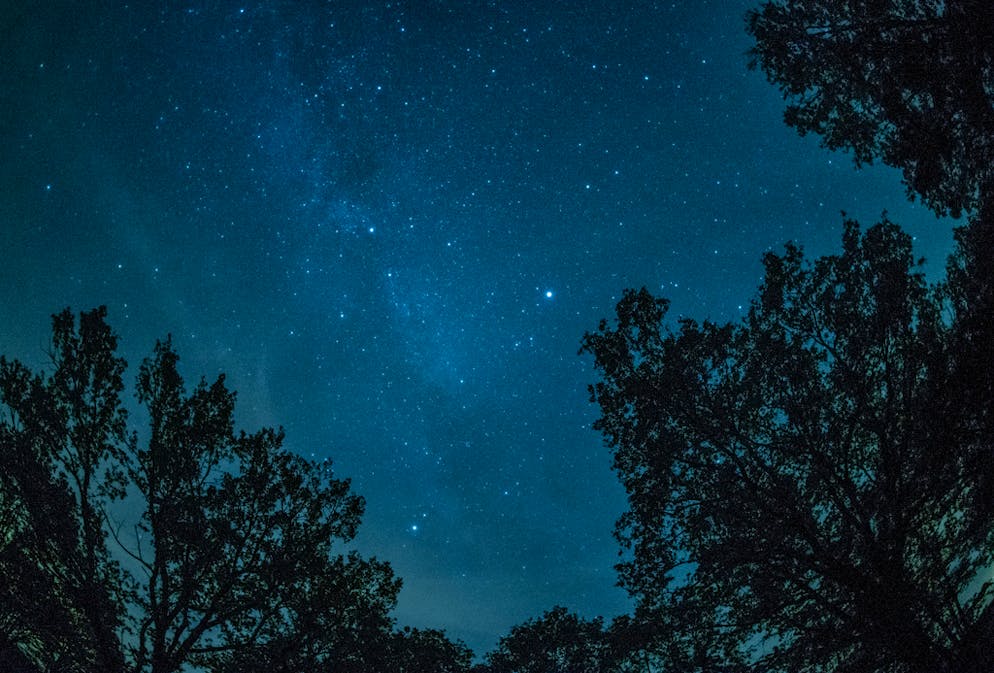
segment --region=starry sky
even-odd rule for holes
[[[951,247],[950,225],[907,201],[896,171],[854,166],[783,126],[780,94],[747,66],[744,14],[757,0],[666,2],[477,0],[87,2],[4,3],[0,21],[0,352],[42,368],[50,314],[68,305],[79,311],[106,303],[133,375],[158,338],[171,332],[188,382],[224,371],[238,396],[238,421],[246,429],[282,424],[290,449],[332,461],[368,501],[357,548],[390,561],[405,583],[396,614],[401,624],[441,628],[483,653],[514,625],[556,604],[608,618],[630,610],[627,596],[615,586],[613,524],[625,506],[585,388],[595,380],[590,358],[577,355],[581,336],[611,314],[623,288],[644,286],[673,300],[673,313],[725,321],[740,316],[760,280],[760,255],[793,238],[814,255],[834,251],[841,233],[841,209],[869,224],[885,210],[911,232],[934,275]]]

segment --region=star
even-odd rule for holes
[[[885,209],[915,233],[948,229],[922,210],[899,211],[906,198],[901,183],[848,170],[850,160],[800,140],[782,124],[769,83],[743,75],[741,11],[735,3],[698,3],[672,16],[667,3],[638,3],[640,10],[619,13],[611,2],[517,3],[505,13],[463,12],[462,3],[439,0],[438,14],[452,10],[452,24],[399,10],[395,3],[306,3],[259,12],[247,3],[195,3],[197,31],[187,30],[191,15],[159,12],[153,3],[131,3],[129,11],[80,17],[97,36],[84,53],[59,40],[5,60],[4,142],[0,152],[0,182],[8,211],[0,238],[18,243],[18,263],[5,265],[0,301],[6,310],[0,356],[32,357],[47,315],[71,302],[75,311],[106,303],[123,346],[142,358],[157,337],[173,332],[187,378],[224,370],[237,393],[245,430],[285,424],[288,444],[331,459],[369,505],[355,549],[397,562],[410,598],[401,623],[448,630],[483,655],[515,620],[536,616],[556,602],[607,619],[630,608],[611,578],[618,549],[610,530],[626,505],[581,388],[598,380],[592,361],[576,355],[578,339],[608,318],[624,287],[655,286],[680,315],[735,320],[748,310],[762,256],[790,239],[834,247],[841,208],[871,219]],[[488,597],[487,610],[451,613],[434,602],[431,589],[444,574],[457,604],[476,601],[477,592],[527,562],[518,591]],[[19,45],[75,19],[70,2],[27,16],[13,29]],[[715,53],[687,49],[646,61],[660,37],[677,44],[690,32]],[[952,235],[917,237],[915,251],[941,267]],[[408,549],[458,530],[443,562]],[[485,565],[463,580],[461,564],[491,554],[520,561]],[[36,112],[87,110],[85,134],[68,112],[42,121]],[[93,68],[93,63],[119,63],[129,77],[116,82],[117,69]],[[97,157],[110,170],[90,171],[82,157]],[[132,24],[148,27],[139,43],[130,38]],[[453,25],[466,52],[448,45]],[[554,562],[528,549],[557,549]],[[167,84],[149,97],[144,82]],[[395,440],[412,447],[397,460]],[[591,500],[591,487],[611,494]],[[418,478],[396,479],[401,468]]]

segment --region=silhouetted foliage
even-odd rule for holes
[[[653,646],[679,670],[750,670],[931,672],[988,670],[994,623],[991,570],[994,559],[994,465],[989,360],[980,364],[977,354],[992,353],[989,325],[977,327],[968,246],[951,260],[949,284],[928,287],[912,257],[910,238],[886,220],[864,232],[847,221],[841,254],[806,262],[800,249],[790,244],[784,254],[765,256],[765,282],[743,321],[726,325],[682,319],[675,331],[664,322],[669,303],[643,291],[627,291],[617,307],[617,322],[586,335],[582,350],[592,354],[603,379],[590,389],[603,414],[596,424],[614,451],[616,469],[628,493],[630,509],[619,522],[616,534],[633,555],[619,567],[623,585],[639,600],[639,614],[667,635],[668,644]]]
[[[330,464],[310,462],[282,448],[282,433],[267,428],[251,435],[233,433],[234,395],[227,390],[222,376],[209,385],[203,381],[188,396],[177,370],[177,357],[168,342],[158,344],[154,357],[142,365],[138,379],[138,398],[149,410],[151,433],[147,448],[135,452],[130,478],[148,505],[138,530],[152,542],[139,546],[133,555],[145,574],[137,603],[143,611],[132,656],[138,670],[173,671],[186,661],[211,668],[227,662],[232,653],[279,651],[281,663],[303,656],[317,642],[319,651],[310,653],[317,664],[329,645],[339,645],[340,633],[358,629],[361,621],[376,615],[382,628],[389,627],[387,615],[399,588],[386,565],[333,555],[333,544],[354,537],[363,509],[362,499],[349,493],[349,482],[332,478]]]
[[[869,0],[773,0],[748,14],[747,29],[757,42],[751,52],[753,67],[761,67],[771,82],[777,84],[788,100],[785,121],[801,133],[816,132],[828,148],[851,150],[858,165],[878,159],[902,170],[910,194],[917,194],[938,213],[976,209],[982,196],[991,194],[994,171],[994,14],[987,0],[896,0],[884,2]]]
[[[462,643],[450,641],[443,632],[432,629],[419,629],[405,628],[394,633],[383,649],[384,655],[375,670],[396,673],[464,673],[470,670],[473,653]]]
[[[51,375],[35,375],[17,361],[0,360],[0,572],[0,655],[2,663],[46,671],[143,671],[167,673],[195,668],[208,671],[374,671],[387,652],[398,670],[455,671],[468,667],[469,651],[434,631],[393,632],[392,610],[400,583],[386,564],[337,549],[354,537],[365,505],[344,480],[334,479],[329,463],[308,461],[284,449],[282,431],[234,432],[234,398],[221,377],[211,383],[202,380],[189,394],[177,369],[178,357],[167,339],[140,368],[136,395],[149,414],[150,428],[144,443],[126,431],[127,417],[120,400],[125,362],[115,355],[116,341],[101,309],[81,314],[78,333],[69,310],[54,317]],[[144,505],[133,532],[112,523],[111,501],[124,497]],[[120,547],[118,564],[106,545],[108,530]]]
[[[123,495],[124,478],[119,466],[127,443],[124,414],[120,407],[124,362],[115,356],[116,339],[104,321],[104,309],[82,314],[78,333],[68,310],[54,316],[50,375],[35,375],[20,363],[0,357],[0,399],[4,416],[0,420],[0,559],[0,649],[16,649],[43,670],[120,672],[125,664],[116,631],[122,624],[120,568],[107,556],[103,523],[103,503]]]
[[[670,670],[670,662],[680,660],[667,651],[671,644],[667,637],[668,631],[655,614],[647,618],[637,610],[634,615],[622,615],[613,620],[607,632],[607,639],[610,652],[609,659],[612,663],[611,673],[664,673]]]
[[[496,649],[487,655],[488,669],[491,673],[599,673],[608,670],[610,650],[601,619],[586,620],[558,606],[544,613],[542,617],[514,627],[509,634],[500,640]]]

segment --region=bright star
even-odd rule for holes
[[[549,299],[553,298],[553,292],[552,290],[548,290],[545,292],[545,296],[548,300]]]

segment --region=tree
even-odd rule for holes
[[[902,170],[910,195],[918,194],[938,214],[974,210],[993,194],[994,182],[994,15],[987,0],[857,0],[771,0],[748,14],[747,29],[756,41],[751,53],[751,67],[760,67],[788,100],[785,121],[801,133],[816,132],[828,148],[851,150],[857,165],[878,160]]]
[[[610,670],[616,673],[661,673],[672,670],[671,664],[681,658],[669,651],[671,644],[667,627],[658,620],[659,615],[644,615],[640,609],[633,615],[622,615],[613,619],[606,634],[610,653],[609,658],[613,665]]]
[[[788,101],[784,120],[802,134],[816,132],[828,148],[851,150],[857,165],[878,160],[902,170],[909,197],[918,196],[938,214],[970,212],[970,225],[957,233],[961,265],[970,277],[968,298],[976,321],[973,338],[963,339],[962,346],[968,349],[994,341],[994,323],[987,318],[994,307],[994,178],[994,14],[985,0],[908,0],[843,2],[839,0],[768,0],[747,15],[747,31],[756,39],[749,67],[760,67]],[[992,391],[989,375],[976,386],[982,397]],[[990,361],[990,351],[982,348],[971,355],[978,362]]]
[[[393,633],[388,643],[382,649],[384,655],[374,670],[395,673],[469,673],[473,653],[463,643],[450,641],[441,630],[429,629],[419,629],[406,627]]]
[[[114,356],[117,340],[104,321],[104,308],[81,315],[78,333],[71,313],[65,311],[53,317],[53,337],[50,355],[52,370],[50,376],[35,375],[18,362],[0,358],[0,399],[7,416],[0,420],[0,539],[0,573],[4,577],[0,609],[0,648],[20,650],[20,654],[44,670],[121,671],[125,661],[115,632],[122,624],[120,569],[107,554],[102,505],[123,495],[123,476],[118,466],[128,442],[120,402],[124,361]]]
[[[797,246],[764,257],[765,280],[745,319],[732,325],[682,319],[676,332],[664,322],[669,303],[643,291],[627,291],[617,306],[617,321],[585,336],[582,351],[591,353],[602,379],[590,389],[603,414],[595,424],[614,451],[614,465],[628,493],[629,510],[619,521],[616,534],[632,555],[619,567],[622,584],[637,598],[640,612],[669,634],[671,664],[689,670],[728,667],[768,670],[908,673],[987,670],[994,619],[991,567],[994,562],[994,460],[990,397],[971,378],[981,344],[971,343],[969,289],[955,273],[945,285],[928,286],[912,257],[910,238],[886,220],[862,233],[854,222],[846,222],[842,253],[808,263]],[[950,268],[964,268],[962,250]]]
[[[326,565],[319,576],[312,576],[306,586],[299,586],[287,600],[278,620],[272,620],[256,641],[246,646],[231,648],[215,659],[211,670],[228,673],[296,673],[300,671],[347,673],[372,673],[392,642],[392,620],[388,614],[400,585],[387,571],[385,565],[363,560],[353,553]]]
[[[53,319],[52,375],[35,375],[19,363],[0,359],[0,397],[8,416],[0,420],[0,525],[0,585],[0,651],[25,659],[40,670],[170,672],[196,667],[215,672],[240,670],[299,671],[363,660],[365,643],[388,639],[393,624],[389,614],[400,586],[387,564],[339,550],[355,535],[365,505],[351,490],[348,480],[335,479],[329,462],[310,462],[283,448],[283,432],[267,428],[251,434],[233,431],[234,393],[227,390],[222,376],[187,393],[170,341],[162,342],[140,368],[136,397],[146,407],[151,425],[144,444],[126,430],[127,417],[120,400],[125,363],[114,354],[117,342],[100,309],[82,314],[78,333],[68,309]],[[127,496],[145,505],[132,535],[112,523],[111,500]],[[117,564],[105,545],[109,530],[118,545],[123,565]]]
[[[225,388],[223,375],[209,385],[203,380],[189,396],[177,369],[178,357],[168,341],[157,345],[154,357],[142,365],[138,380],[138,399],[148,408],[152,431],[146,449],[134,451],[130,477],[147,504],[138,532],[152,540],[132,553],[144,572],[138,603],[143,612],[132,653],[136,669],[160,673],[178,670],[185,661],[204,666],[224,664],[232,653],[281,651],[281,667],[315,643],[321,643],[309,663],[315,664],[328,654],[323,649],[368,616],[376,616],[384,629],[399,586],[386,565],[333,555],[333,544],[354,538],[364,506],[362,499],[350,493],[349,481],[334,479],[329,462],[314,463],[282,449],[283,433],[268,428],[250,435],[233,433],[234,395]]]
[[[602,673],[608,670],[608,646],[601,619],[587,620],[567,611],[564,607],[557,606],[543,614],[541,618],[528,621],[513,628],[508,636],[502,637],[495,650],[487,655],[490,673]]]

